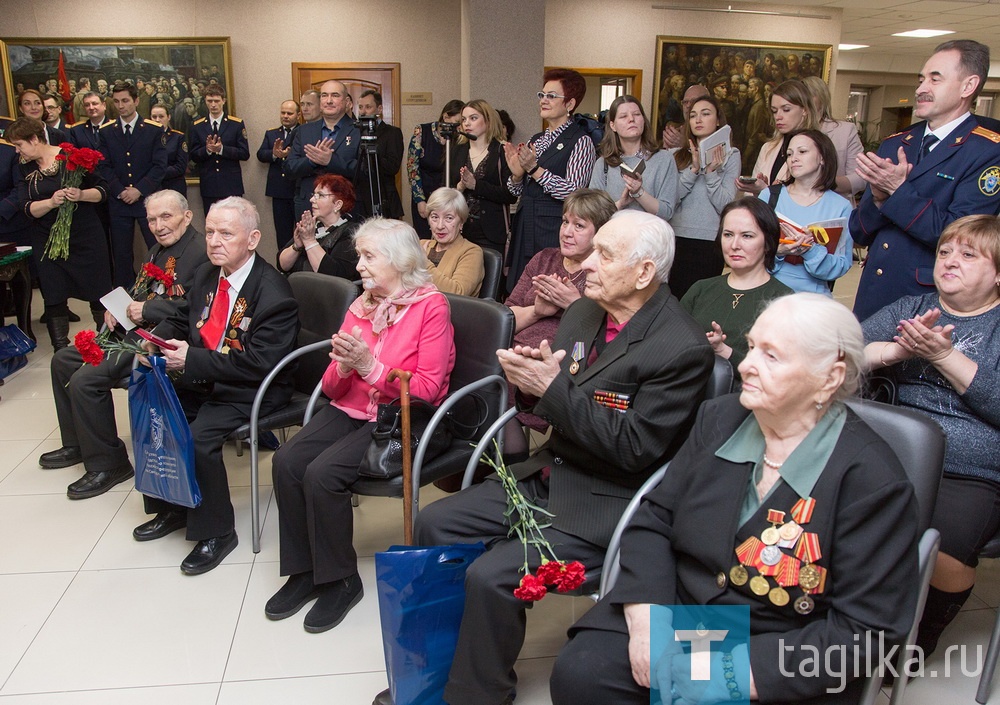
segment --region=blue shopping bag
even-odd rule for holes
[[[15,325],[12,324],[0,327],[0,381],[27,364],[27,354],[35,349],[36,343]]]
[[[442,695],[454,655],[465,602],[464,579],[469,565],[486,550],[482,542],[474,544],[428,547],[393,546],[375,555],[377,587],[385,659],[390,691],[394,705],[443,705]]]
[[[179,400],[165,369],[165,360],[160,356],[149,355],[150,367],[138,366],[133,370],[128,390],[129,412],[135,463],[135,477],[136,489],[145,495],[190,508],[197,507],[201,502],[201,495],[196,479],[193,440],[189,425]]]

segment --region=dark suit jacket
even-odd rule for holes
[[[376,151],[382,198],[382,215],[389,218],[402,218],[403,208],[399,192],[396,186],[396,176],[400,171],[403,155],[403,135],[399,128],[382,121],[376,126]],[[360,152],[356,182],[356,204],[355,211],[363,218],[371,217],[373,213],[370,180],[366,155]]]
[[[265,196],[282,199],[293,199],[295,194],[295,179],[284,173],[284,168],[285,159],[275,159],[273,153],[274,144],[279,138],[283,139],[284,147],[289,147],[294,138],[295,128],[290,129],[287,138],[282,138],[283,132],[280,126],[266,131],[260,147],[257,152],[258,161],[269,164],[266,183]]]
[[[190,131],[190,158],[200,165],[200,190],[203,198],[219,199],[231,196],[240,196],[244,194],[241,162],[249,159],[250,152],[246,128],[242,119],[225,113],[220,121],[219,135],[223,144],[221,154],[209,153],[206,148],[206,139],[212,133],[210,118],[203,118],[194,122]]]
[[[552,435],[538,454],[514,468],[521,478],[545,466],[551,467],[549,508],[555,515],[553,527],[600,545],[606,545],[617,522],[637,487],[682,445],[704,395],[715,359],[702,331],[663,284],[589,367],[585,363],[606,318],[606,311],[585,297],[572,304],[564,313],[553,348],[567,350],[561,372],[532,410],[552,425]],[[600,405],[592,398],[597,389],[631,396],[630,409],[625,413]],[[579,340],[587,348],[577,375],[569,374],[573,344]]]
[[[208,263],[199,268],[184,301],[172,315],[154,329],[159,337],[186,340],[190,345],[183,374],[177,384],[182,387],[199,389],[212,400],[238,404],[251,404],[261,382],[283,357],[295,348],[299,329],[298,306],[286,279],[261,257],[256,255],[250,274],[238,295],[247,302],[244,318],[251,320],[246,331],[237,325],[237,339],[243,351],[232,349],[226,354],[205,348],[197,324],[208,316],[203,314],[217,290],[220,268]],[[293,366],[287,366],[270,387],[269,402],[289,397],[293,387]]]
[[[481,211],[480,223],[487,238],[492,242],[502,246],[506,243],[508,219],[504,217],[504,210],[518,199],[508,191],[506,184],[510,171],[503,153],[503,146],[495,141],[489,144],[487,153],[482,164],[482,178],[477,178],[476,187],[471,193],[479,199]],[[455,145],[452,152],[451,171],[451,184],[453,188],[460,180],[460,168],[467,165],[469,154],[469,143]]]
[[[19,157],[14,146],[5,140],[0,139],[0,235],[6,236],[30,231],[32,224],[19,205],[17,186],[22,177],[19,165]]]
[[[945,226],[960,217],[973,214],[996,214],[1000,209],[1000,134],[979,125],[975,116],[970,116],[925,158],[917,162],[926,123],[921,122],[884,140],[878,151],[879,156],[898,162],[897,150],[902,146],[909,164],[916,164],[903,184],[878,208],[875,203],[869,186],[850,219],[851,234],[857,244],[869,247],[868,256],[859,284],[854,311],[861,321],[890,302],[907,295],[923,295],[934,287],[932,275],[937,241]]]
[[[45,125],[46,136],[46,140],[49,145],[57,146],[64,142],[68,142],[69,140],[68,135],[64,129],[58,129]]]
[[[133,186],[145,197],[160,189],[167,165],[166,139],[161,124],[139,117],[132,135],[127,140],[119,120],[109,121],[100,128],[101,150],[105,157],[98,167],[108,185],[108,202],[111,213],[121,213],[140,218],[146,217],[142,198],[130,206],[117,198],[126,187]]]
[[[738,563],[734,548],[767,528],[767,509],[789,512],[799,496],[783,482],[742,527],[737,524],[754,463],[732,463],[714,455],[750,414],[733,394],[703,404],[687,442],[674,458],[661,484],[649,494],[623,537],[621,560],[622,573],[614,589],[574,627],[626,632],[621,606],[630,603],[721,605],[748,605],[750,610],[750,657],[754,679],[762,702],[802,702],[838,685],[840,679],[825,675],[814,678],[788,678],[780,675],[779,661],[788,672],[800,673],[800,663],[811,656],[800,647],[815,647],[822,655],[826,646],[854,646],[854,636],[870,629],[885,631],[886,648],[903,639],[911,626],[916,600],[918,517],[913,489],[890,447],[848,408],[846,423],[830,458],[811,494],[817,504],[806,530],[817,534],[822,555],[816,564],[828,570],[824,592],[814,596],[815,608],[810,615],[799,615],[792,606],[802,589],[788,588],[792,601],[782,608],[751,592],[749,585],[735,586],[729,580],[729,570]],[[786,652],[779,657],[779,639],[784,640]],[[864,665],[864,639],[859,646]]]
[[[292,178],[299,179],[298,194],[299,198],[308,200],[313,191],[314,177],[327,173],[340,175],[353,182],[356,174],[360,136],[358,128],[354,127],[353,120],[350,115],[344,115],[337,124],[337,134],[333,147],[333,153],[329,165],[318,165],[309,160],[304,154],[304,144],[315,144],[321,140],[325,121],[321,119],[301,125],[296,129],[292,143],[292,150],[284,165],[285,173]]]
[[[185,136],[182,132],[175,130],[169,130],[166,134],[167,165],[162,185],[163,189],[175,190],[183,195],[187,196],[186,174],[189,162],[189,154],[187,141]]]
[[[173,245],[164,249],[157,243],[150,250],[146,261],[151,262],[166,270],[168,258],[174,258],[175,291],[172,296],[169,291],[149,299],[143,305],[143,318],[149,323],[155,325],[163,321],[176,311],[184,301],[186,292],[193,286],[196,271],[208,261],[204,235],[193,226],[189,225],[183,236]]]
[[[76,146],[80,148],[101,149],[101,141],[99,133],[95,134],[89,127],[90,120],[88,118],[72,125],[69,129],[69,141]],[[110,120],[105,120],[102,126],[110,122]]]

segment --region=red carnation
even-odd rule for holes
[[[529,573],[524,576],[520,582],[520,587],[516,588],[513,593],[515,597],[522,600],[531,602],[540,600],[546,595],[547,590],[543,581],[538,577]]]
[[[561,569],[553,582],[560,593],[567,592],[574,590],[582,585],[585,579],[585,567],[578,561],[574,561],[567,564],[559,563]]]
[[[87,329],[77,333],[74,339],[74,345],[80,353],[84,363],[90,364],[94,366],[99,366],[104,359],[104,352],[100,346],[96,342],[96,331]]]
[[[563,564],[558,561],[553,561],[549,560],[540,565],[536,572],[538,578],[542,580],[545,585],[554,585],[557,581],[563,570]]]

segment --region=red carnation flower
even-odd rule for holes
[[[77,333],[74,339],[74,345],[80,353],[84,363],[90,364],[94,366],[99,366],[104,359],[104,352],[96,342],[96,331],[87,329]]]
[[[554,582],[558,592],[568,592],[574,590],[582,585],[585,579],[585,567],[578,561],[574,561],[567,564],[559,564],[561,569]]]
[[[520,582],[520,587],[516,588],[513,593],[515,597],[522,600],[531,602],[540,600],[546,595],[547,590],[543,581],[536,576],[529,573],[522,578]]]
[[[563,569],[563,564],[558,561],[546,561],[537,569],[536,573],[537,577],[543,581],[547,585],[554,585],[557,581],[561,574]]]

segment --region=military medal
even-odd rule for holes
[[[780,539],[777,544],[780,548],[793,548],[797,540],[803,531],[802,527],[793,520],[782,525],[778,531]]]
[[[762,596],[768,594],[770,591],[770,587],[766,578],[759,576],[755,576],[749,580],[749,584],[751,591],[758,596]]]
[[[227,345],[223,345],[221,349],[221,353],[224,354],[229,354],[231,348]]]
[[[804,499],[800,498],[793,507],[790,513],[795,522],[801,525],[809,523],[816,504],[815,499],[811,498]]]
[[[765,547],[761,552],[760,557],[760,562],[768,566],[776,566],[784,554],[781,551],[777,546],[770,545]]]
[[[763,531],[761,535],[762,542],[768,546],[773,546],[778,543],[780,536],[777,526],[782,524],[785,513],[777,510],[769,509],[767,513],[767,521],[773,525]],[[770,566],[775,563],[769,563]]]
[[[775,605],[781,607],[787,605],[790,600],[790,597],[786,590],[781,587],[777,587],[769,591],[768,596],[771,602]]]
[[[741,586],[746,584],[749,578],[748,572],[743,565],[737,565],[732,567],[729,574],[731,583],[738,586]]]
[[[820,583],[820,574],[815,565],[811,564],[806,564],[801,567],[799,571],[799,576],[798,583],[802,588],[810,590],[817,588]]]
[[[815,609],[815,604],[812,598],[808,594],[804,594],[796,599],[793,606],[795,611],[799,614],[804,616],[809,614]]]
[[[573,361],[568,368],[571,375],[574,375],[578,373],[580,369],[580,361],[585,357],[585,347],[583,342],[575,342],[572,350],[571,357]]]

